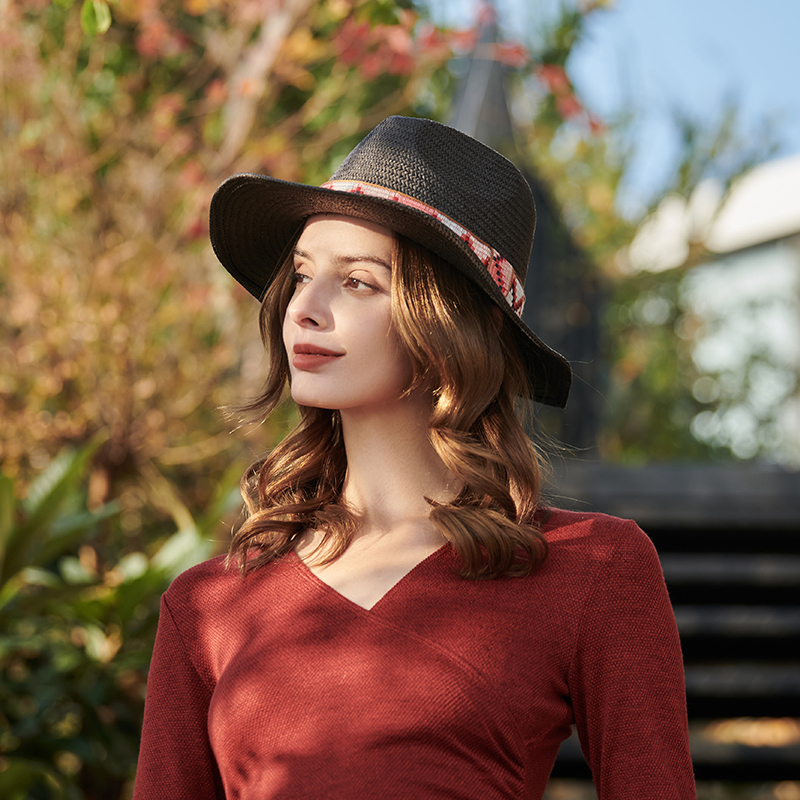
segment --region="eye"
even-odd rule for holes
[[[298,270],[293,273],[293,281],[295,285],[307,282],[311,278]]]
[[[347,275],[344,280],[344,284],[346,288],[351,289],[360,293],[371,292],[379,292],[382,290],[378,281],[367,273],[361,273],[363,277],[359,277],[354,274]]]
[[[362,280],[352,276],[348,276],[345,281],[348,286],[356,289],[361,287],[374,288],[369,284]]]

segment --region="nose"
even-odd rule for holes
[[[325,285],[324,281],[320,279],[313,279],[305,283],[299,284],[287,307],[286,316],[295,324],[302,327],[309,327],[317,329],[328,327],[331,323],[332,317],[330,303],[331,299]]]

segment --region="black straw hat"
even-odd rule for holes
[[[457,130],[426,119],[393,116],[381,123],[354,148],[328,182],[319,188],[254,174],[234,175],[219,186],[212,200],[210,211],[210,237],[216,255],[228,271],[252,294],[261,300],[280,267],[288,247],[308,217],[326,212],[347,215],[378,223],[412,239],[448,261],[489,295],[511,322],[533,385],[533,400],[563,408],[566,404],[573,374],[566,359],[543,343],[521,319],[526,276],[535,226],[535,207],[528,183],[512,163],[492,149]]]

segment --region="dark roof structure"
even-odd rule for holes
[[[531,187],[537,210],[537,225],[525,289],[527,300],[522,319],[549,345],[564,355],[572,364],[576,376],[566,411],[541,407],[539,417],[544,429],[571,447],[586,450],[595,446],[599,426],[603,376],[600,359],[600,312],[602,300],[595,268],[584,252],[576,246],[558,208],[545,184],[536,177],[528,156],[517,147],[506,92],[507,68],[496,59],[494,46],[498,39],[497,23],[488,15],[473,53],[456,65],[462,74],[447,123],[476,138],[504,154],[520,168]]]

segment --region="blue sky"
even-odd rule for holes
[[[578,45],[568,66],[572,79],[589,107],[607,119],[623,108],[635,108],[639,119],[634,138],[636,153],[629,190],[632,201],[655,190],[669,173],[677,152],[671,109],[677,107],[710,124],[719,117],[727,98],[734,98],[740,107],[741,135],[753,137],[765,119],[771,119],[783,154],[800,153],[800,0],[615,0],[608,9],[591,14],[584,41]],[[535,41],[536,33],[560,5],[562,0],[494,0],[507,37]],[[473,0],[428,0],[434,15],[457,25],[467,24],[474,11]]]
[[[620,0],[608,11],[594,14],[569,66],[572,78],[589,105],[601,115],[610,116],[626,105],[634,107],[640,118],[634,139],[637,150],[630,189],[633,195],[645,195],[664,179],[676,154],[676,138],[671,122],[671,108],[680,107],[698,119],[712,123],[721,113],[727,98],[733,98],[739,107],[742,136],[757,136],[764,120],[770,120],[782,155],[800,153],[800,0]]]

